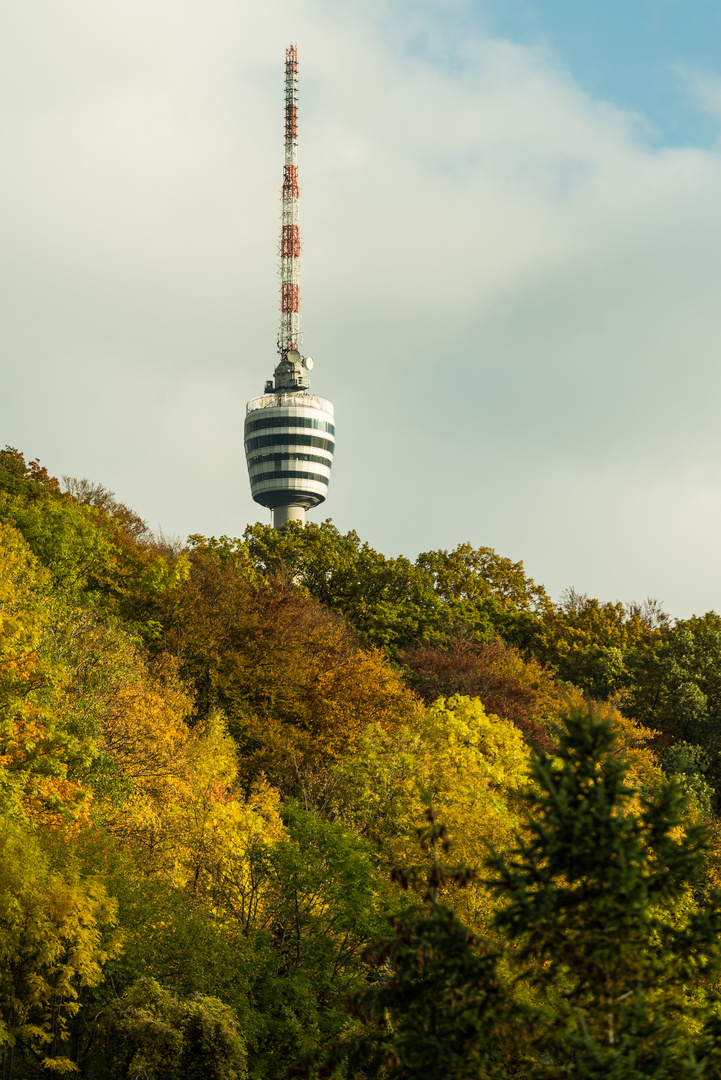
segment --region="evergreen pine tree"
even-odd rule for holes
[[[373,967],[372,983],[347,1001],[349,1013],[359,1021],[355,1031],[329,1048],[313,1065],[299,1068],[290,1075],[401,1080],[496,1080],[517,1075],[508,1061],[521,1062],[519,1030],[497,970],[498,952],[479,942],[449,907],[438,901],[438,890],[451,883],[463,886],[474,876],[471,870],[444,866],[438,859],[437,847],[449,850],[445,827],[437,824],[432,808],[428,810],[430,828],[421,831],[423,844],[432,851],[429,865],[395,873],[396,882],[420,894],[421,901],[391,921],[395,934],[367,955]]]
[[[642,798],[627,784],[627,766],[616,748],[612,721],[592,707],[572,712],[556,758],[539,751],[532,767],[534,787],[528,797],[528,827],[514,852],[488,861],[496,876],[494,884],[505,903],[497,916],[497,927],[516,944],[523,979],[530,979],[550,1008],[536,1040],[538,1075],[589,1080],[675,1080],[719,1075],[714,1032],[710,1026],[695,1043],[690,1033],[709,1010],[710,997],[704,991],[720,964],[716,942],[721,926],[717,896],[701,911],[691,902],[690,889],[707,852],[706,834],[701,826],[683,827],[684,799],[673,782],[654,797]]]

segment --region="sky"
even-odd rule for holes
[[[391,557],[470,543],[518,560],[557,600],[567,586],[605,601],[656,598],[678,619],[721,607],[721,364],[721,6],[717,0],[366,0],[362,5],[338,0],[25,0],[0,14],[0,440],[41,461],[51,473],[98,480],[167,536],[241,535],[247,524],[270,518],[250,497],[242,438],[245,402],[260,393],[275,364],[279,297],[277,252],[282,171],[284,49],[292,41],[299,49],[303,351],[314,356],[312,391],[335,402],[338,445],[329,498],[308,520],[331,520]]]

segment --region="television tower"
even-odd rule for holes
[[[245,447],[252,497],[258,503],[273,510],[274,526],[278,528],[287,521],[305,522],[305,511],[323,502],[326,498],[335,447],[334,410],[331,402],[310,394],[308,373],[313,367],[312,357],[301,355],[302,335],[300,330],[299,287],[301,247],[298,210],[299,196],[297,157],[297,48],[291,45],[286,51],[285,74],[285,155],[282,194],[282,216],[280,248],[281,306],[280,328],[277,345],[279,356],[273,379],[266,382],[264,394],[247,402],[245,425]]]

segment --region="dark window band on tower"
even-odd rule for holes
[[[246,454],[260,448],[272,446],[285,447],[296,446],[311,446],[334,453],[335,444],[328,440],[313,436],[299,434],[295,435],[271,435],[259,436],[245,441]]]
[[[332,458],[325,458],[310,454],[299,452],[288,452],[284,453],[267,453],[258,455],[248,459],[248,467],[251,469],[260,465],[275,462],[292,460],[299,461],[305,461],[326,466],[330,468],[332,464]]]
[[[305,416],[274,416],[272,417],[261,417],[257,419],[247,419],[246,424],[246,433],[265,428],[311,428],[335,434],[334,425],[326,421],[320,420]]]
[[[281,481],[287,479],[296,479],[316,482],[327,486],[329,482],[329,478],[318,474],[296,471],[273,471],[254,476],[252,479],[254,483],[261,483],[265,481]]]

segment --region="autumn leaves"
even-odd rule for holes
[[[556,607],[520,564],[469,544],[411,559],[385,557],[331,524],[248,529],[242,539],[192,537],[186,548],[153,537],[138,518],[100,485],[69,480],[64,490],[37,464],[8,449],[0,455],[0,1070],[5,1080],[77,1073],[93,1080],[281,1079],[293,1070],[334,1067],[355,1076],[600,1076],[614,1054],[603,1041],[608,1019],[624,1039],[637,1020],[666,1039],[663,1017],[683,979],[681,1028],[670,1029],[667,1061],[716,1061],[709,1024],[701,1042],[682,1041],[703,1027],[716,978],[707,934],[721,863],[694,830],[715,805],[721,776],[716,718],[721,698],[721,628],[716,615],[673,625],[650,610],[574,598]],[[450,836],[457,873],[412,909],[400,885],[436,872],[424,829],[430,808],[441,844]],[[593,888],[607,907],[603,927],[584,937]],[[676,775],[689,804],[668,803],[665,773]],[[650,988],[635,1014],[627,996],[632,985]],[[672,861],[678,879],[650,895]],[[582,692],[614,699],[588,712]],[[604,859],[630,868],[632,880],[603,868]],[[614,936],[614,919],[634,946],[630,953]],[[558,884],[573,878],[567,906]],[[608,967],[614,947],[626,967]],[[588,1049],[589,1070],[572,1072]]]

